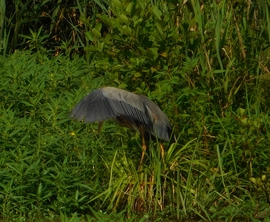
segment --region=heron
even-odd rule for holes
[[[142,152],[138,170],[142,165],[146,150],[146,137],[151,135],[165,141],[169,141],[172,130],[169,120],[165,113],[151,100],[145,96],[129,92],[125,90],[112,87],[102,87],[93,91],[84,97],[72,110],[70,116],[75,120],[87,122],[99,122],[99,129],[100,131],[103,121],[109,119],[113,119],[120,125],[137,131],[140,133],[142,141]],[[160,147],[162,152],[164,153],[162,145]]]

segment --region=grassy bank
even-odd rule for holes
[[[60,32],[62,43],[51,41],[55,36],[49,28],[62,24],[55,11],[54,23],[34,29],[41,22],[29,23],[29,30],[24,25],[20,35],[6,35],[15,25],[7,26],[1,37],[11,44],[1,45],[0,72],[1,76],[0,125],[1,129],[0,146],[0,204],[3,220],[30,221],[127,221],[162,220],[167,221],[191,219],[212,221],[217,220],[233,221],[238,220],[269,220],[269,138],[270,134],[269,115],[269,79],[269,5],[254,1],[251,5],[242,2],[232,3],[224,1],[217,3],[188,1],[184,2],[121,2],[116,1],[91,6],[92,14],[84,10],[82,2],[78,1],[63,14],[73,11],[77,16],[66,24],[67,29]],[[118,126],[109,120],[98,134],[98,124],[84,124],[72,121],[67,117],[77,102],[91,90],[109,85],[145,95],[157,103],[168,116],[172,124],[177,142],[165,142],[165,156],[161,159],[158,141],[151,141],[143,169],[136,171],[141,153],[139,134]],[[8,55],[13,39],[22,40],[23,48]],[[65,39],[65,33],[72,33],[72,39]],[[41,12],[48,8],[40,8]],[[57,47],[50,46],[59,43]]]
[[[80,215],[90,215],[96,218],[106,215],[110,212],[121,212],[131,218],[137,215],[149,217],[174,219],[197,218],[208,220],[226,218],[253,218],[267,210],[268,192],[269,151],[268,146],[269,126],[268,113],[262,111],[261,104],[257,100],[254,105],[248,98],[246,105],[238,108],[234,111],[228,111],[222,116],[213,110],[207,114],[201,110],[179,114],[181,118],[171,118],[175,128],[176,143],[165,143],[166,150],[164,160],[160,158],[158,144],[152,140],[144,167],[139,173],[136,169],[140,156],[140,139],[138,134],[117,126],[111,122],[107,122],[99,135],[97,132],[98,124],[84,124],[71,121],[68,117],[70,111],[76,102],[89,91],[101,85],[100,78],[83,59],[74,59],[70,60],[60,56],[53,59],[27,52],[19,52],[7,58],[2,58],[1,109],[1,208],[4,218],[43,218],[52,219],[61,213],[69,217],[76,212]],[[189,103],[189,110],[206,109],[217,104],[206,102],[210,98],[194,89],[192,97],[202,103]],[[246,94],[247,98],[252,97],[258,89],[251,91],[247,90]]]

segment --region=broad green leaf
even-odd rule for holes
[[[137,78],[141,77],[141,73],[137,72],[135,74],[134,72],[134,77]]]
[[[99,39],[101,37],[101,33],[95,28],[93,28],[92,31],[93,36],[94,36]]]
[[[123,4],[118,0],[111,0],[112,4],[118,8],[122,8]]]
[[[157,59],[159,55],[158,52],[158,48],[149,48],[149,50],[151,53],[151,55],[155,61]]]
[[[117,71],[123,67],[123,65],[118,64],[114,66],[110,69],[113,71]]]
[[[160,20],[161,20],[162,12],[157,8],[159,7],[155,6],[152,8],[152,11],[156,17]]]
[[[156,22],[155,25],[160,34],[163,35],[164,33],[163,32],[163,28],[159,22]]]
[[[133,7],[134,4],[131,2],[127,5],[126,10],[126,12],[129,14],[131,14]]]
[[[124,83],[121,83],[118,87],[118,88],[123,89],[127,88],[128,85]]]
[[[98,23],[95,27],[95,28],[99,33],[101,31],[102,27],[102,23]]]
[[[127,16],[123,14],[121,14],[117,16],[120,18],[120,19],[122,23],[129,24],[129,20]]]
[[[121,28],[121,30],[124,34],[129,35],[133,34],[132,33],[132,30],[129,26],[125,25],[124,24]]]
[[[95,38],[92,32],[90,31],[86,32],[85,33],[85,34],[87,38],[88,39],[92,41],[96,40],[95,39]]]

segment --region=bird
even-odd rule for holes
[[[113,119],[120,125],[140,132],[142,140],[142,152],[138,170],[141,168],[146,150],[146,140],[147,136],[151,135],[163,141],[169,141],[172,132],[172,128],[167,116],[154,102],[145,96],[137,94],[118,88],[107,86],[109,87],[102,87],[94,90],[84,97],[71,111],[70,116],[73,120],[82,121],[82,120],[86,123],[99,122],[99,129],[100,131],[103,121],[109,119]],[[161,145],[161,152],[164,154],[163,146]]]

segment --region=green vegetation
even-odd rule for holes
[[[0,149],[0,200],[1,220],[11,221],[176,221],[188,219],[201,220],[251,221],[270,220],[269,197],[270,175],[270,121],[269,117],[270,95],[270,55],[269,51],[270,37],[270,4],[266,1],[151,1],[147,0],[75,1],[8,1],[0,0],[0,72],[1,76],[0,111]],[[165,157],[161,158],[158,141],[151,141],[142,171],[136,171],[141,153],[139,134],[118,126],[110,120],[104,124],[102,131],[98,134],[98,124],[84,124],[72,121],[67,117],[75,104],[90,91],[104,85],[114,86],[145,95],[160,105],[171,121],[177,141],[173,143],[165,143]]]

